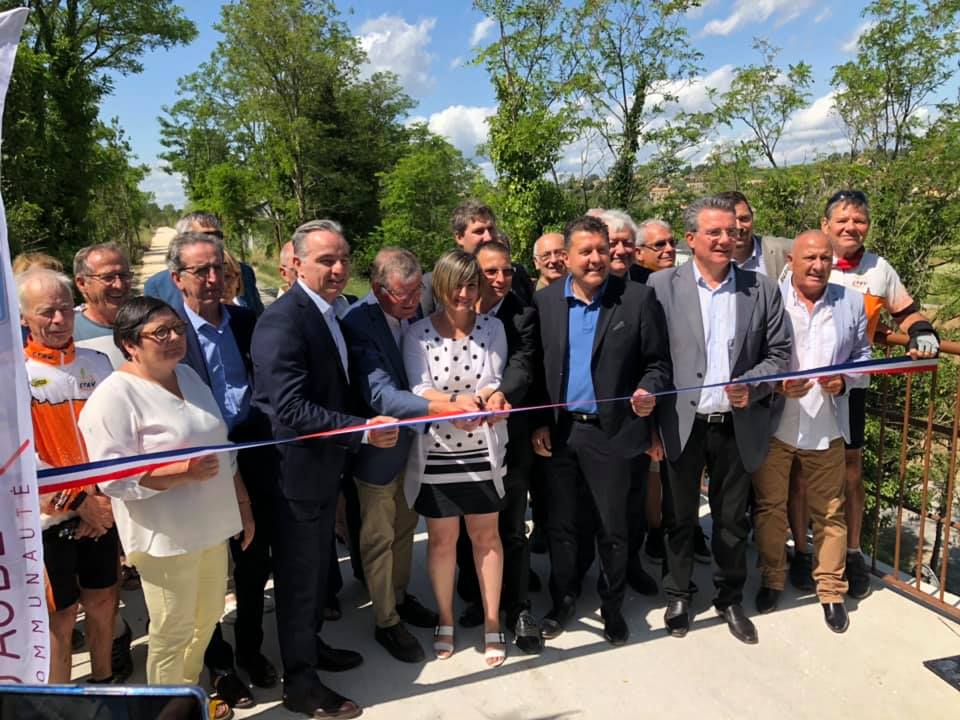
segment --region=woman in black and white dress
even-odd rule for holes
[[[440,621],[435,634],[434,648],[438,658],[445,659],[453,653],[453,599],[457,540],[462,516],[471,539],[485,613],[484,630],[486,664],[493,668],[503,663],[506,650],[498,620],[503,558],[498,529],[498,514],[504,493],[503,482],[507,436],[505,423],[473,420],[433,422],[417,439],[410,456],[405,477],[408,504],[427,518],[429,573],[438,604]],[[414,393],[430,400],[455,401],[464,394],[473,397],[478,409],[505,409],[503,394],[498,391],[507,354],[506,335],[499,319],[477,315],[475,308],[478,295],[479,268],[473,256],[457,249],[442,256],[433,270],[432,291],[440,306],[436,313],[410,326],[404,337],[404,363]]]

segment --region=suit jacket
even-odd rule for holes
[[[528,404],[532,388],[535,384],[539,364],[537,360],[538,352],[536,313],[533,307],[526,306],[512,291],[505,296],[496,316],[504,326],[507,342],[507,362],[499,389],[503,392],[510,404],[515,407]],[[508,441],[506,461],[508,472],[521,471],[533,461],[533,455],[530,439],[530,412],[519,412],[510,414],[507,421]]]
[[[532,305],[534,291],[534,284],[528,272],[524,266],[518,263],[511,263],[514,271],[512,291],[524,306]],[[421,297],[421,310],[423,317],[427,317],[438,308],[432,292],[432,272],[427,272],[422,276]]]
[[[365,419],[352,413],[357,404],[333,338],[321,313],[313,301],[299,285],[294,285],[289,291],[268,307],[258,322],[253,334],[251,353],[254,369],[254,402],[269,418],[276,439],[288,439],[299,435],[345,427],[363,423]],[[300,441],[279,446],[282,459],[280,490],[286,498],[322,502],[334,501],[339,491],[340,479],[348,453],[359,449],[363,437],[359,432],[334,438]]]
[[[730,355],[731,378],[748,378],[781,372],[789,365],[792,343],[788,324],[785,319],[779,288],[774,281],[760,274],[741,270],[733,264],[736,290],[736,332]],[[647,282],[652,287],[667,319],[674,383],[679,388],[702,385],[706,369],[706,356],[704,332],[693,266],[691,261],[676,268],[654,273]],[[778,419],[771,415],[774,396],[770,384],[749,385],[750,402],[746,408],[732,410],[737,445],[746,471],[752,472],[758,468],[767,453],[770,428]],[[657,417],[666,453],[671,462],[678,459],[690,436],[700,395],[699,391],[666,397],[658,404]]]
[[[635,263],[628,268],[627,278],[632,281],[645,284],[651,274],[650,270]]]
[[[831,309],[836,341],[830,364],[836,364],[868,360],[872,358],[871,344],[867,334],[867,320],[863,295],[857,291],[830,282],[825,290],[824,301]],[[850,443],[849,406],[849,393],[852,388],[869,388],[870,376],[864,374],[846,375],[844,392],[836,396],[829,396],[837,422],[845,441]],[[787,276],[780,285],[781,294],[786,299],[792,282]],[[786,400],[782,395],[776,395],[774,401],[779,412]],[[775,424],[770,431],[775,432],[777,428]]]
[[[429,401],[411,393],[401,351],[396,342],[379,305],[361,301],[351,308],[341,323],[349,351],[351,381],[370,414],[381,414],[399,418],[417,417],[428,414]],[[366,444],[361,447],[352,467],[354,476],[366,483],[384,485],[392,481],[404,469],[416,431],[408,428],[402,428],[395,447],[380,449]]]
[[[600,309],[590,361],[596,399],[629,396],[638,388],[657,393],[671,387],[671,366],[665,319],[650,287],[610,275],[600,298]],[[539,338],[542,345],[546,394],[552,404],[564,402],[568,367],[568,301],[564,294],[565,282],[558,281],[536,293],[533,300],[539,316]],[[599,403],[598,408],[600,427],[625,457],[635,457],[646,451],[650,443],[650,418],[637,417],[627,401]],[[552,412],[552,421],[557,421],[559,410]]]
[[[761,245],[761,250],[764,260],[764,264],[767,272],[767,276],[778,283],[787,261],[787,255],[790,251],[792,247],[793,241],[787,238],[783,238],[775,236],[763,236],[759,238]]]

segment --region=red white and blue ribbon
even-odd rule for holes
[[[414,417],[383,424],[362,424],[280,440],[271,440],[192,447],[104,460],[70,466],[44,469],[37,472],[41,482],[40,493],[47,493],[80,486],[116,480],[138,475],[173,463],[210,454],[317,439],[327,439],[352,433],[414,426],[441,421],[481,419],[505,413],[490,411],[466,411],[464,412]],[[813,379],[832,375],[895,374],[933,371],[937,366],[937,358],[914,360],[902,357],[880,359],[845,363],[806,370],[791,371],[727,382],[670,389],[651,394],[657,397],[701,391],[705,389],[741,384],[777,383],[786,380]],[[575,402],[574,401],[510,408],[506,413],[514,413],[560,409]],[[629,401],[631,396],[596,399],[597,404]]]

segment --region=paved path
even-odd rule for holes
[[[144,252],[141,263],[135,270],[135,290],[142,292],[143,286],[147,279],[159,271],[166,269],[166,254],[169,243],[176,234],[174,228],[160,227],[154,233],[148,250]]]

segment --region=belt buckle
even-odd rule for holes
[[[726,417],[724,413],[715,412],[707,414],[707,424],[722,424],[726,421]]]

